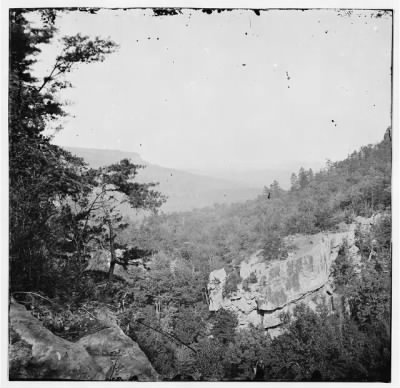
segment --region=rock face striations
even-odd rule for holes
[[[238,285],[237,290],[229,295],[224,295],[224,287],[227,277],[226,272],[224,268],[211,272],[208,287],[210,300],[209,311],[216,311],[222,308],[233,311],[237,314],[240,327],[246,327],[251,323],[255,325],[262,325],[273,335],[279,334],[280,318],[281,313],[291,311],[297,303],[303,302],[313,309],[320,303],[324,303],[330,308],[334,308],[334,302],[330,280],[331,266],[338,255],[339,250],[345,240],[347,241],[353,261],[359,260],[358,249],[354,244],[354,235],[356,224],[343,227],[340,232],[332,233],[320,233],[313,235],[301,235],[289,236],[287,243],[294,247],[287,260],[273,261],[268,263],[262,262],[261,251],[257,252],[246,261],[241,262],[239,270],[241,281]]]
[[[159,377],[146,356],[135,342],[123,333],[121,329],[115,325],[90,335],[83,337],[78,342],[71,342],[58,337],[45,328],[39,320],[34,317],[20,304],[11,301],[10,310],[9,380],[120,380],[157,381]]]

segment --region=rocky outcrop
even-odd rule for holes
[[[308,236],[302,235],[289,236],[287,243],[294,247],[286,260],[266,263],[262,261],[261,251],[257,252],[246,261],[241,262],[239,270],[241,281],[236,292],[224,297],[223,290],[227,275],[224,268],[211,272],[208,287],[210,299],[209,310],[215,311],[221,308],[233,311],[237,314],[240,327],[246,327],[251,323],[255,325],[261,324],[273,334],[277,334],[280,323],[280,313],[287,311],[291,311],[297,303],[304,302],[313,309],[320,303],[325,303],[328,307],[332,307],[332,291],[330,283],[331,265],[336,258],[340,248],[346,239],[352,256],[355,262],[359,261],[358,249],[354,244],[354,233],[356,225],[342,226],[342,230],[335,233],[320,233]]]
[[[96,272],[100,272],[104,274],[108,274],[111,260],[111,256],[109,252],[104,250],[99,250],[94,253],[89,260],[84,272],[88,272],[92,271]],[[134,265],[130,265],[124,268],[120,265],[116,265],[114,269],[114,276],[123,280],[129,284],[134,285],[137,278],[138,268],[143,270],[145,267],[142,259],[136,259]],[[116,249],[115,251],[117,258],[122,257],[124,251],[120,249]]]
[[[14,380],[25,379],[44,379],[89,380],[104,380],[105,376],[100,366],[95,363],[93,359],[82,345],[72,343],[56,336],[47,329],[21,305],[15,303],[11,303],[10,310],[10,336],[9,355],[10,379]]]
[[[77,342],[73,343],[56,336],[47,329],[21,305],[12,301],[9,314],[10,321],[9,372],[10,380],[124,380],[157,381],[158,376],[145,355],[136,343],[126,336],[119,327],[114,326],[82,338]]]

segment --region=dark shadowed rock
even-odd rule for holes
[[[9,376],[11,380],[30,379],[40,379],[93,380],[105,380],[105,375],[101,367],[97,365],[82,345],[69,342],[55,335],[45,328],[38,319],[34,317],[22,306],[16,303],[11,303],[10,310],[10,333],[9,358]]]
[[[110,265],[111,258],[109,252],[104,250],[99,250],[92,254],[92,255],[88,262],[88,264],[84,271],[89,271],[99,272],[104,274],[108,274]],[[135,261],[135,265],[128,265],[126,269],[121,266],[122,265],[117,265],[114,270],[114,277],[121,279],[125,281],[130,285],[134,285],[137,278],[138,271],[145,270],[144,259],[138,259]],[[122,254],[122,250],[118,249],[116,251],[117,257]]]
[[[120,328],[115,325],[84,337],[74,344],[55,335],[45,328],[39,320],[34,317],[21,305],[12,301],[10,307],[10,314],[9,376],[11,380],[101,380],[158,381],[158,375],[145,355],[136,343],[122,332]]]
[[[158,381],[158,375],[143,352],[136,343],[132,339],[125,335],[121,329],[117,327],[111,327],[81,338],[77,344],[82,345],[95,360],[107,377],[107,379],[127,381]]]

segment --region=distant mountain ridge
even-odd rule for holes
[[[145,162],[138,153],[114,150],[109,150],[69,147],[63,147],[73,154],[84,159],[90,167],[96,168],[117,162],[125,158],[131,159],[133,163],[141,164],[147,166],[143,169],[139,170],[137,177],[138,182],[159,182],[157,189],[168,197],[167,201],[162,207],[163,212],[186,211],[194,209],[213,205],[215,203],[225,203],[240,202],[255,198],[262,191],[262,186],[258,187],[255,185],[247,184],[222,178],[212,177],[164,167]]]
[[[97,168],[111,164],[126,158],[132,160],[132,162],[137,164],[141,164],[145,163],[138,153],[134,152],[130,152],[117,150],[103,149],[88,148],[72,147],[62,147],[65,149],[75,155],[82,158],[93,168]]]
[[[290,177],[293,171],[289,170],[277,169],[261,169],[259,170],[249,170],[239,171],[235,170],[215,171],[199,171],[198,174],[204,174],[208,176],[220,179],[229,179],[230,181],[254,187],[258,187],[262,188],[271,184],[274,180],[278,181],[281,187],[285,189],[290,189]]]

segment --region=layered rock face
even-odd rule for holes
[[[20,304],[12,302],[10,306],[10,313],[9,376],[10,380],[123,380],[156,381],[160,378],[143,352],[135,342],[123,333],[119,327],[114,326],[84,337],[74,343],[63,339],[55,335],[45,328],[39,320],[34,317]]]
[[[320,303],[325,303],[329,308],[333,308],[332,292],[330,281],[331,266],[338,255],[339,250],[345,240],[347,241],[353,261],[359,260],[358,249],[354,244],[354,234],[356,225],[354,224],[342,228],[341,232],[333,233],[320,233],[308,236],[300,235],[290,236],[287,242],[294,247],[287,260],[266,263],[262,261],[261,251],[257,252],[246,261],[242,262],[239,269],[241,281],[236,292],[224,297],[223,291],[227,276],[224,268],[211,272],[208,287],[210,299],[210,311],[216,311],[221,308],[233,311],[237,314],[240,327],[246,327],[251,323],[255,325],[263,325],[273,336],[279,333],[280,320],[279,316],[283,312],[292,311],[296,304],[303,302],[313,309]]]

